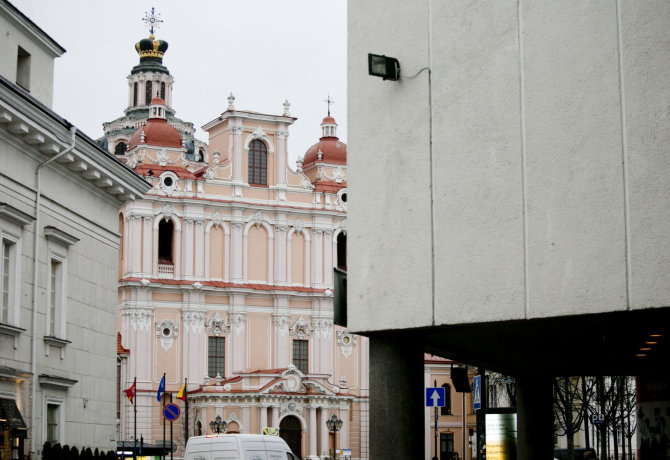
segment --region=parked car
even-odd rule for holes
[[[235,460],[300,460],[293,454],[285,441],[277,436],[254,434],[220,434],[218,435],[196,436],[189,438],[186,447],[184,460],[212,460],[216,459]]]

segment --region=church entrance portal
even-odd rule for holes
[[[294,416],[288,416],[280,421],[280,437],[284,439],[294,454],[301,458],[302,458],[301,447],[301,437],[302,433],[301,424],[298,418]]]

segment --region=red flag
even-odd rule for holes
[[[131,404],[134,404],[135,389],[136,383],[134,381],[130,388],[124,390],[127,397],[130,400]]]

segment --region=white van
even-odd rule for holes
[[[291,451],[286,442],[281,437],[256,434],[220,434],[218,435],[195,436],[188,439],[184,460],[300,460]]]

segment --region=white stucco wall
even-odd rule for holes
[[[641,3],[598,1],[571,5],[510,1],[469,3],[424,1],[414,2],[349,1],[349,221],[349,321],[359,331],[577,314],[670,305],[670,247],[665,236],[670,222],[667,193],[670,183],[668,100],[670,87],[665,76],[670,58],[670,37],[667,28],[670,6],[665,2]],[[367,75],[367,52],[397,57],[401,66],[401,81],[391,82]]]

